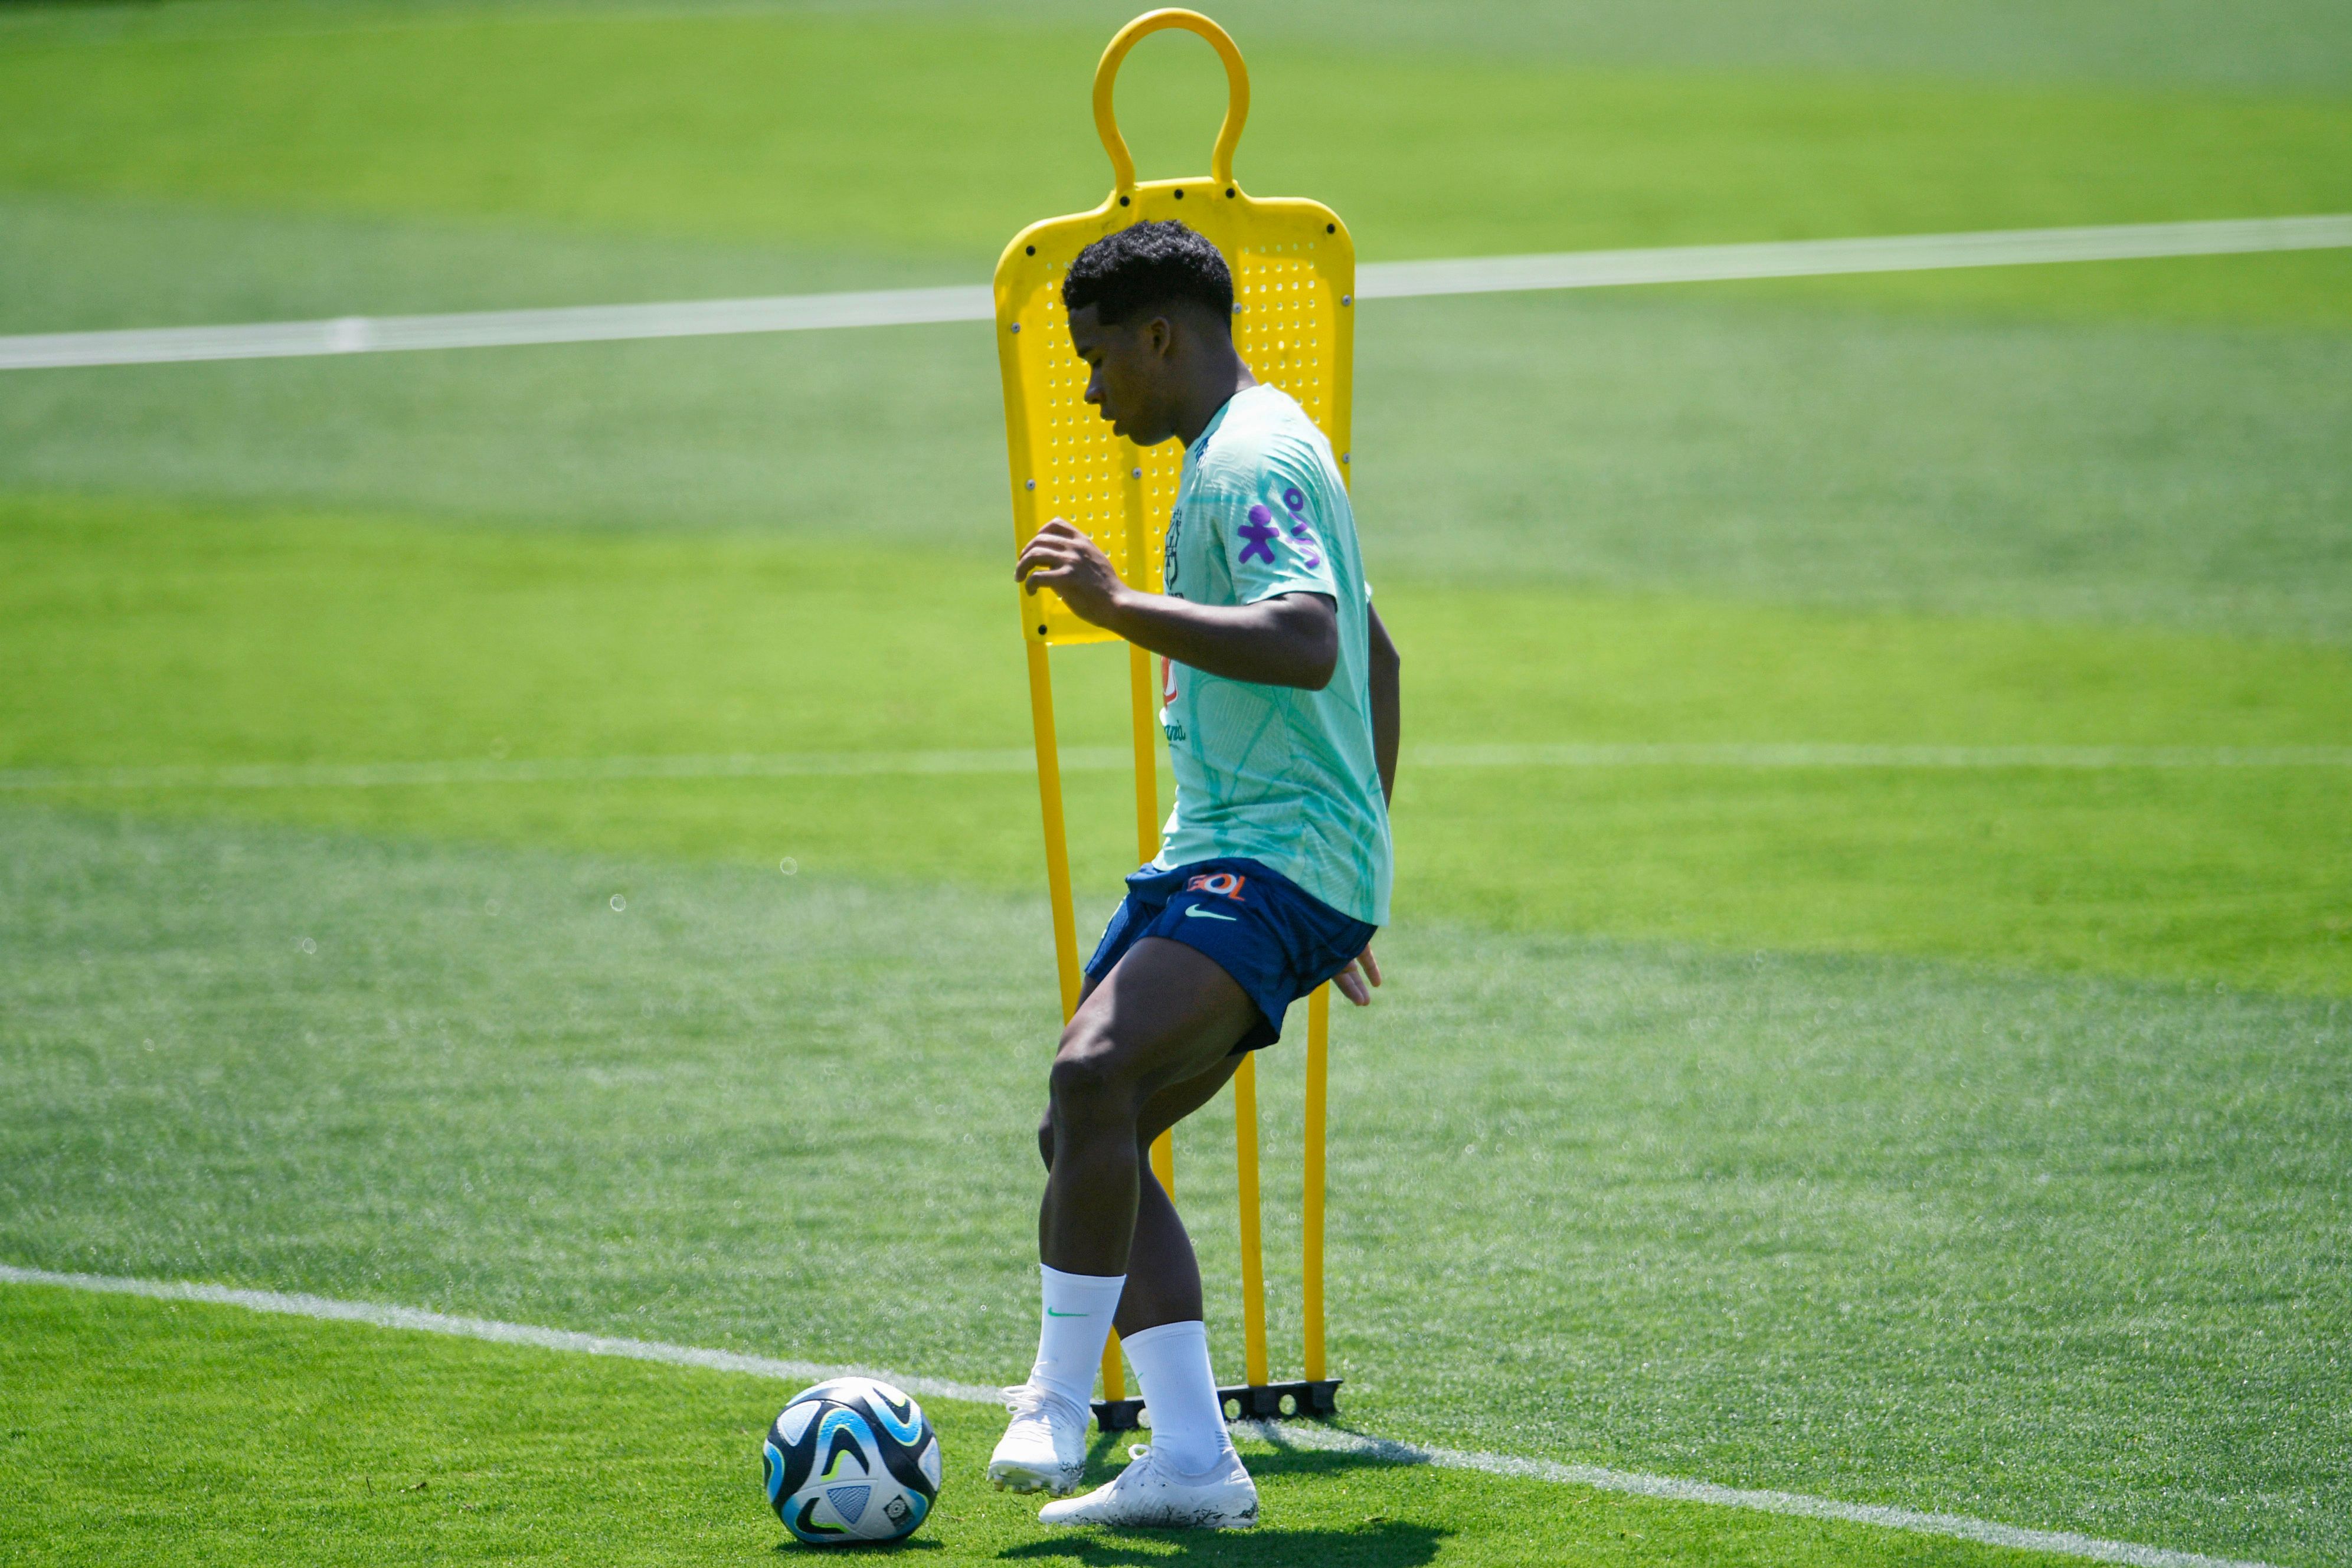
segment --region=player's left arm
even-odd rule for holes
[[[1337,664],[1339,642],[1337,611],[1331,597],[1308,591],[1280,593],[1244,605],[1211,605],[1133,589],[1121,580],[1102,550],[1086,534],[1057,517],[1046,524],[1021,552],[1014,574],[1029,592],[1051,587],[1078,617],[1186,666],[1232,680],[1313,690],[1328,686]]]
[[[1401,715],[1401,655],[1375,609],[1368,603],[1369,694],[1374,753],[1385,800],[1392,800],[1399,747]]]
[[[1374,752],[1384,798],[1392,800],[1399,747],[1401,714],[1401,656],[1376,610],[1368,604],[1369,693]],[[1354,1006],[1368,1006],[1371,1000],[1371,990],[1381,984],[1381,972],[1370,944],[1331,982]]]

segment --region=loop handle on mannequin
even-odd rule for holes
[[[1224,64],[1230,90],[1227,110],[1212,153],[1212,177],[1219,185],[1233,185],[1233,159],[1249,109],[1249,87],[1245,65],[1234,42],[1214,21],[1194,11],[1172,7],[1150,11],[1132,20],[1113,37],[1098,65],[1093,88],[1093,112],[1097,131],[1113,166],[1116,190],[1123,193],[1135,190],[1136,177],[1132,156],[1117,124],[1113,106],[1113,90],[1117,74],[1128,53],[1140,38],[1150,33],[1171,28],[1192,31],[1210,42]]]

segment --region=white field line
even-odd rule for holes
[[[1985,746],[1799,743],[1672,743],[1664,744],[1572,744],[1500,746],[1435,746],[1406,749],[1403,759],[1419,767],[1476,768],[1725,767],[1739,768],[2087,769],[2352,767],[2352,747],[2281,747]]]
[[[1417,1447],[1307,1423],[1288,1427],[1269,1422],[1240,1423],[1241,1428],[1276,1446],[1349,1453],[1397,1464],[1419,1464],[1584,1486],[1601,1490],[1809,1518],[1867,1524],[1909,1532],[1963,1539],[1997,1546],[2148,1568],[2265,1568],[2263,1564],[2059,1531],[2027,1529],[1967,1516],[1846,1502],[1779,1491],[1733,1488],[1706,1482],[1496,1454]]]
[[[1368,298],[1733,280],[2352,247],[2352,214],[2283,218],[2075,227],[1711,246],[1376,264],[1360,269],[1360,292]]]
[[[388,762],[25,768],[0,770],[0,791],[337,789],[367,789],[535,783],[1031,773],[1035,754],[1028,747],[976,749]],[[1987,747],[1884,745],[1697,743],[1418,747],[1405,749],[1402,764],[1410,768],[1602,768],[1685,767],[1765,769],[2049,769],[2059,770],[2352,768],[2352,747],[2196,747],[2044,746]],[[1131,752],[1125,747],[1069,747],[1059,753],[1064,772],[1118,772],[1131,767]]]
[[[566,1331],[304,1294],[238,1289],[208,1284],[52,1271],[0,1264],[0,1283],[54,1286],[85,1291],[209,1303],[310,1319],[347,1322],[565,1352],[675,1364],[805,1384],[848,1375],[875,1376],[923,1397],[994,1403],[1000,1398],[996,1388],[871,1369],[833,1365]]]
[[[1360,268],[1358,288],[1365,299],[2352,247],[2352,214],[2290,217],[1723,245],[1369,264]],[[994,309],[991,287],[973,286],[624,305],[173,328],[0,336],[0,371],[762,333],[822,329],[990,320]]]
[[[1324,1427],[1247,1422],[1235,1429],[1278,1446],[1350,1453],[1379,1462],[1462,1469],[1661,1499],[1853,1523],[2144,1568],[2270,1568],[2267,1564],[2011,1525],[1964,1516],[1872,1505],[1498,1454],[1422,1448]],[[924,1397],[995,1404],[996,1388],[866,1368],[837,1366],[504,1322],[365,1302],[197,1283],[61,1272],[0,1264],[0,1282],[241,1307],[251,1311],[436,1333],[564,1352],[613,1356],[803,1383],[847,1375],[872,1375]]]
[[[0,790],[53,789],[360,789],[449,785],[772,778],[1025,773],[1035,768],[1034,749],[1017,748],[747,755],[691,755],[537,759],[473,759],[362,764],[274,764],[0,769]],[[1071,747],[1060,752],[1065,771],[1102,771],[1132,763],[1129,748]]]
[[[0,337],[0,370],[216,361],[741,334],[989,319],[993,298],[986,285],[940,287],[626,305],[385,317]]]

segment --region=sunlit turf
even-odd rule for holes
[[[2352,627],[2352,542],[2336,522],[2352,508],[2352,334],[1919,319],[1780,297],[1769,304],[1688,291],[1676,298],[1625,294],[1399,301],[1368,310],[1360,328],[1356,486],[1373,568],[1475,584],[1537,580],[2021,619],[2155,622],[2342,641]],[[2207,278],[2215,289],[2259,290],[2259,272]],[[2126,267],[2075,269],[2068,283],[2091,289]],[[1970,277],[1952,274],[1948,303]]]
[[[1988,1517],[2301,1566],[2352,1552],[2344,1207],[2352,834],[2341,770],[1408,769],[1398,804],[1402,881],[1382,1005],[1339,1020],[1333,1092],[1332,1343],[1350,1416],[1385,1434]],[[1055,1022],[1029,779],[992,775],[260,790],[8,789],[0,813],[0,1260],[273,1286],[996,1382],[1026,1363],[1038,1067]],[[2350,257],[2340,252],[1366,307],[1353,471],[1381,605],[1404,643],[1413,743],[1719,741],[2340,747],[2352,743]],[[0,377],[0,768],[1023,747],[993,378],[985,331],[959,329]],[[1119,5],[832,7],[376,8],[241,3],[0,13],[0,331],[975,281],[1013,226],[1101,195],[1083,88]],[[1841,0],[1446,8],[1234,1],[1258,89],[1242,178],[1333,201],[1367,257],[2352,208],[2342,7],[1963,4],[1893,13]],[[10,1289],[0,1300],[0,1556],[40,1562],[776,1559],[748,1449],[779,1390],[688,1374]],[[1248,1542],[1094,1542],[1076,1561],[1976,1562],[1949,1544],[1259,1451],[1270,1529]],[[1195,42],[1139,50],[1118,100],[1147,173],[1198,167],[1223,89]],[[1229,1109],[1183,1134],[1178,1189],[1202,1239],[1220,1365],[1239,1360]],[[1297,1042],[1264,1060],[1276,1370],[1297,1344]],[[1124,779],[1073,774],[1083,925],[1099,920],[1133,847]],[[952,1491],[933,1551],[1063,1561],[1017,1503]],[[1057,656],[1067,741],[1122,737],[1117,656]],[[993,1417],[940,1408],[968,1475]]]
[[[1546,583],[2021,619],[2157,622],[2294,639],[2352,640],[2352,545],[2339,521],[2352,507],[2352,335],[2124,324],[1918,320],[1850,306],[1622,294],[1377,303],[1362,319],[1353,472],[1371,580],[1384,591],[1404,576],[1475,586]],[[945,547],[987,574],[1010,555],[1001,417],[986,332],[937,327],[689,341],[17,373],[0,379],[0,486],[607,529],[726,528]]]
[[[1086,89],[1105,28],[1074,22],[1012,26],[939,16],[505,11],[403,27],[286,30],[43,47],[38,30],[19,31],[0,69],[0,188],[381,217],[493,217],[583,231],[778,241],[803,246],[954,257],[977,269],[1027,220],[1098,200],[1105,169],[1087,120]],[[2352,109],[2335,97],[1977,84],[1836,76],[1580,70],[1528,58],[1355,48],[1280,37],[1252,47],[1256,90],[1241,175],[1255,190],[1314,193],[1343,212],[1370,257],[2334,211],[2352,205]],[[1204,157],[1224,94],[1213,57],[1195,41],[1158,39],[1139,49],[1120,107],[1149,169],[1192,170]],[[2245,297],[2248,316],[2344,320],[2342,261],[2291,262],[2285,286]]]
[[[1029,735],[1007,576],[963,555],[736,536],[563,538],[296,516],[261,521],[75,502],[11,508],[0,651],[16,675],[1,696],[8,766],[21,768],[1022,748]],[[1897,951],[2330,991],[2352,988],[2352,928],[2340,894],[2352,863],[2341,766],[2069,769],[1412,768],[1397,800],[1402,900],[1419,918],[1467,917],[1509,928],[1666,936],[1729,945]],[[1736,607],[1695,601],[1422,587],[1402,580],[1381,601],[1405,650],[1413,745],[1696,742],[2268,747],[2352,745],[2352,659],[2337,649],[2161,633]],[[38,797],[94,808],[285,820],[468,839],[684,856],[1026,893],[1038,880],[1034,784],[1016,768],[1000,774],[260,789],[43,787]],[[1124,779],[1077,772],[1070,782],[1081,880],[1108,889],[1134,858]],[[1057,656],[1066,744],[1114,746],[1124,737],[1123,660],[1097,649]]]
[[[761,1379],[256,1315],[236,1309],[75,1295],[52,1289],[0,1286],[0,1420],[5,1421],[0,1539],[15,1563],[43,1565],[140,1561],[215,1564],[439,1563],[765,1563],[804,1556],[767,1512],[758,1489],[758,1438],[790,1387]],[[925,1404],[950,1462],[938,1506],[906,1552],[924,1562],[1326,1563],[1359,1568],[1552,1563],[1769,1564],[2036,1565],[2065,1560],[1870,1529],[1629,1498],[1548,1482],[1379,1464],[1243,1439],[1261,1491],[1262,1525],[1248,1534],[1204,1540],[1167,1532],[1053,1531],[1034,1523],[1037,1500],[992,1491],[980,1472],[1002,1417],[988,1407],[937,1399]],[[1124,1459],[1107,1438],[1097,1440],[1089,1479],[1099,1482]]]
[[[2300,1564],[2330,1561],[2347,1543],[2343,1235],[2347,1043],[2342,1006],[2164,986],[1975,977],[1933,964],[1738,956],[1510,936],[1421,920],[1392,934],[1381,1004],[1336,1022],[1332,1110],[1331,1348],[1351,1417],[1383,1434],[1933,1509]],[[1034,1343],[1034,1119],[1055,1014],[1039,900],[750,871],[192,824],[177,827],[16,810],[0,814],[0,1258],[50,1268],[256,1284],[766,1354],[887,1364],[986,1385],[1016,1375]],[[1238,1358],[1230,1120],[1223,1103],[1178,1137],[1177,1191],[1201,1238],[1220,1368]],[[1295,1040],[1263,1061],[1276,1363],[1296,1364],[1298,1051]]]
[[[606,234],[582,235],[470,218],[358,217],[248,211],[167,200],[10,192],[0,195],[0,269],[11,285],[0,297],[0,332],[25,333],[340,317],[542,308],[685,298],[718,298],[973,282],[974,267],[955,258],[881,256],[847,249]]]
[[[1276,38],[1328,48],[1633,65],[1654,68],[1759,68],[1966,80],[2125,83],[2142,88],[2196,84],[2253,90],[2339,91],[2352,81],[2352,27],[2330,0],[2196,0],[2154,11],[2131,0],[2080,0],[2061,9],[2008,0],[1958,0],[1944,5],[1888,10],[1864,0],[1657,0],[1636,7],[1601,0],[1481,0],[1477,5],[1437,10],[1413,0],[1219,0],[1215,15],[1248,44]],[[89,5],[25,3],[0,14],[0,23],[17,37],[90,43],[290,31],[370,30],[394,25],[433,27],[454,16],[616,11],[644,15],[759,11],[761,0],[207,0],[201,5]],[[1111,31],[1134,15],[1129,0],[1034,0],[1025,17]],[[834,0],[827,11],[954,18],[998,14],[989,0]],[[769,0],[770,9],[790,11],[793,0]]]

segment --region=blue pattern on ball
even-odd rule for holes
[[[797,1540],[811,1544],[835,1544],[846,1541],[890,1541],[910,1534],[928,1518],[935,1500],[940,1474],[937,1434],[915,1401],[898,1390],[869,1379],[846,1376],[817,1385],[794,1396],[772,1425],[762,1445],[763,1483],[771,1506]]]

